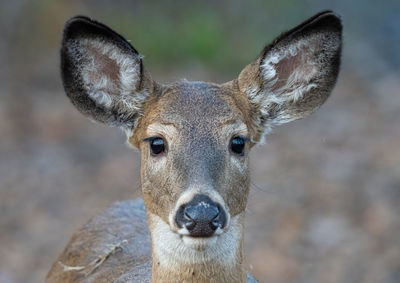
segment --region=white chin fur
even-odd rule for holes
[[[214,236],[205,238],[186,236],[182,236],[181,238],[184,244],[188,247],[197,251],[204,251],[216,245],[218,240],[218,236]]]

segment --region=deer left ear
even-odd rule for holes
[[[335,84],[339,70],[341,49],[342,26],[339,18],[329,10],[318,14],[274,40],[272,44],[266,46],[256,61],[246,67],[239,76],[238,81],[240,90],[247,95],[250,103],[252,120],[257,132],[256,141],[260,140],[264,132],[274,126],[289,122],[309,115],[325,102]]]

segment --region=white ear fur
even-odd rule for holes
[[[253,89],[248,92],[252,103],[260,105],[260,109],[264,117],[274,117],[270,121],[269,128],[298,119],[299,117],[287,111],[280,111],[279,115],[273,112],[287,103],[296,103],[303,99],[306,94],[315,89],[321,86],[316,77],[322,75],[323,70],[318,66],[316,61],[310,58],[310,54],[317,52],[310,42],[304,41],[299,41],[290,46],[276,50],[271,50],[264,59],[260,65],[260,71],[263,82],[262,86],[258,85]],[[279,74],[278,67],[283,60],[291,60],[296,61],[296,65],[292,66],[293,70],[286,70],[288,76],[284,78]]]
[[[104,25],[85,17],[78,16],[71,19],[65,26],[61,52],[61,61],[62,77],[65,90],[72,102],[80,111],[91,119],[124,129],[127,134],[131,134],[137,123],[138,119],[142,114],[144,104],[153,91],[153,82],[149,74],[144,71],[142,64],[142,56],[122,37]]]
[[[325,12],[314,17],[278,38],[270,45],[266,47],[258,60],[245,68],[239,76],[239,87],[248,97],[252,110],[253,121],[258,133],[256,140],[259,140],[275,126],[305,117],[317,109],[325,101],[333,87],[337,77],[340,62],[341,40],[341,27],[340,20],[330,12]]]
[[[280,77],[276,68],[276,67],[282,60],[291,58],[292,57],[305,57],[299,54],[299,52],[307,47],[306,42],[302,42],[300,41],[287,49],[279,50],[271,54],[265,58],[263,64],[260,66],[262,75],[265,83],[264,88],[270,91],[267,100],[268,101],[273,103],[282,104],[289,100],[295,102],[302,98],[308,91],[317,86],[316,84],[311,82],[312,79],[318,70],[316,63],[310,60],[308,61],[304,58],[299,58],[301,65],[297,66],[290,74],[289,76],[279,88],[275,89],[275,86],[279,84]]]
[[[127,110],[134,111],[141,111],[142,102],[146,99],[149,94],[145,89],[137,93],[137,86],[141,79],[140,67],[142,56],[138,55],[134,58],[125,54],[119,50],[113,45],[98,39],[89,38],[85,39],[75,40],[69,44],[68,49],[69,54],[75,59],[76,70],[81,76],[84,89],[91,100],[93,100],[97,106],[111,110],[116,107],[123,107]],[[102,57],[112,60],[118,69],[117,73],[113,74],[102,72]],[[110,117],[108,123],[112,126],[123,126]],[[135,125],[128,124],[128,128]],[[111,76],[115,76],[114,80]]]
[[[137,94],[133,95],[140,80],[140,59],[143,58],[139,54],[137,58],[131,58],[117,49],[112,45],[96,39],[83,39],[75,42],[84,53],[86,64],[82,64],[79,71],[82,76],[85,88],[89,96],[97,105],[109,108],[118,103],[123,103],[128,109],[137,110],[137,101],[142,99],[141,95],[137,98]],[[101,72],[101,60],[97,59],[95,54],[88,52],[91,50],[99,53],[98,55],[106,57],[115,62],[115,64],[119,69],[118,74],[115,74],[118,80],[114,80],[107,74]],[[73,47],[71,51],[78,47]]]

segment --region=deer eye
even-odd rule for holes
[[[162,138],[158,137],[152,137],[145,140],[148,141],[149,141],[150,145],[151,154],[154,155],[158,155],[164,152],[165,150],[165,146],[164,141]]]
[[[234,137],[231,141],[230,148],[232,152],[239,155],[243,155],[245,146],[245,138],[243,137],[237,136],[239,137]]]

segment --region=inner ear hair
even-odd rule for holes
[[[271,127],[292,121],[309,115],[325,102],[331,91],[336,81],[340,63],[342,26],[339,18],[329,10],[318,14],[291,30],[281,35],[270,44],[265,47],[256,61],[246,67],[241,73],[238,80],[240,90],[248,97],[251,107],[253,121],[258,133],[256,140],[261,138]]]
[[[118,126],[130,131],[135,127],[138,119],[142,113],[145,102],[153,90],[153,82],[150,76],[143,68],[142,57],[133,46],[119,34],[102,24],[85,17],[77,16],[68,21],[65,26],[61,50],[61,66],[63,83],[66,93],[78,110],[93,120],[105,123],[111,126]]]

